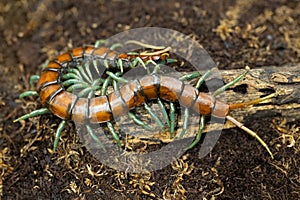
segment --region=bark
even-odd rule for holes
[[[263,103],[245,108],[232,111],[231,115],[235,117],[240,121],[255,119],[270,118],[277,116],[279,117],[286,118],[289,123],[300,119],[300,64],[292,65],[288,65],[281,67],[272,66],[255,69],[251,69],[244,79],[238,82],[225,93],[227,101],[231,103],[249,101],[264,96],[273,92],[278,91],[279,95],[275,98],[270,99]],[[223,79],[226,83],[232,80],[240,74],[241,74],[243,70],[226,70],[221,72]]]

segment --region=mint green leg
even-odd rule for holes
[[[94,45],[95,48],[97,48],[101,46],[101,45],[105,45],[106,44],[106,40],[102,39],[100,39],[96,41]]]
[[[205,127],[205,117],[203,114],[200,118],[200,125],[197,135],[195,139],[191,144],[186,150],[193,148],[200,140],[204,129]]]
[[[198,89],[199,89],[204,82],[209,76],[211,72],[209,69],[208,71],[207,71],[203,74],[204,75],[200,77],[195,87]]]
[[[38,81],[40,78],[40,76],[38,75],[32,75],[30,78],[29,84],[30,82],[30,87],[34,88],[32,87],[34,87],[34,82]]]
[[[99,47],[102,45],[106,45],[107,43],[108,42],[104,39],[100,39],[95,42],[94,47],[98,48]],[[113,50],[118,47],[123,46],[121,43],[115,43],[117,44],[113,44],[110,48],[112,50]]]
[[[107,122],[107,126],[109,131],[112,135],[117,144],[120,149],[121,149],[122,146],[121,145],[120,139],[116,131],[115,130],[115,129],[112,123],[111,122]]]
[[[180,136],[180,138],[184,138],[183,137],[186,133],[188,124],[189,116],[189,109],[185,108],[184,113],[184,120],[182,130]]]
[[[154,121],[158,124],[161,129],[164,129],[164,126],[160,119],[155,114],[152,109],[148,104],[144,103],[144,107]]]
[[[87,131],[94,141],[96,141],[97,144],[105,151],[106,151],[106,148],[105,147],[99,138],[95,135],[93,130],[90,125],[87,124],[86,127]]]
[[[34,96],[39,96],[38,92],[36,91],[27,91],[22,93],[19,95],[19,97],[20,99],[25,97]]]
[[[136,115],[131,112],[129,112],[128,115],[130,118],[130,119],[134,121],[134,123],[144,128],[145,129],[150,131],[153,130],[152,128],[139,119]]]
[[[188,81],[199,77],[202,76],[202,73],[198,71],[192,73],[190,73],[180,77],[179,80],[184,81]]]
[[[125,83],[125,84],[129,82],[129,81],[124,78],[120,77],[115,74],[111,72],[107,71],[106,74],[110,76],[111,78],[115,80],[119,83]]]
[[[215,97],[222,93],[227,89],[239,81],[243,78],[244,78],[247,73],[249,72],[250,68],[248,67],[246,67],[246,70],[239,76],[232,81],[226,84],[220,88],[216,90],[213,94],[214,98]]]
[[[171,126],[170,120],[164,105],[163,104],[163,103],[160,99],[159,97],[158,100],[157,99],[160,108],[162,112],[162,114],[166,122],[168,127],[170,128]]]
[[[61,133],[65,127],[66,123],[66,120],[62,120],[59,125],[56,131],[54,142],[53,147],[53,151],[56,152],[56,150],[60,137]]]
[[[176,119],[175,115],[175,111],[176,111],[174,103],[171,102],[170,105],[170,138],[173,138],[174,134],[175,126]]]
[[[27,119],[33,117],[40,115],[46,114],[51,112],[46,108],[41,108],[41,109],[33,111],[30,113],[24,115],[14,120],[13,122],[17,122],[18,121]]]

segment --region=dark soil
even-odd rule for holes
[[[54,133],[60,120],[52,115],[46,115],[15,123],[11,122],[16,118],[42,106],[34,98],[18,99],[20,93],[30,89],[28,82],[30,75],[39,74],[41,64],[61,52],[75,47],[93,43],[98,39],[104,39],[125,30],[140,27],[153,26],[169,28],[195,37],[203,46],[221,69],[229,69],[242,68],[246,65],[257,68],[271,65],[280,67],[286,64],[300,62],[300,2],[296,0],[277,0],[259,1],[255,0],[201,1],[157,1],[153,0],[141,1],[127,1],[123,0],[107,1],[100,0],[94,1],[34,1],[17,1],[1,0],[0,5],[0,68],[1,72],[0,93],[0,168],[0,195],[4,199],[216,199],[300,199],[300,162],[299,158],[300,144],[300,119],[294,119],[292,123],[285,123],[283,118],[268,118],[245,123],[250,128],[258,132],[270,147],[275,156],[273,161],[257,141],[245,135],[241,130],[235,129],[224,131],[211,153],[202,159],[198,159],[199,145],[187,152],[176,162],[160,170],[146,174],[126,174],[112,169],[96,160],[80,142],[71,122],[62,134],[57,153],[51,153]]]

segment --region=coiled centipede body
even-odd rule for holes
[[[190,85],[176,78],[155,74],[147,75],[137,80],[127,82],[119,91],[115,91],[107,95],[103,93],[99,96],[94,97],[75,94],[66,90],[62,81],[63,77],[73,66],[79,60],[86,60],[87,57],[95,61],[98,56],[103,63],[98,64],[107,68],[112,67],[129,67],[136,58],[143,64],[148,61],[167,60],[166,50],[149,53],[135,55],[125,54],[120,54],[107,48],[101,47],[99,48],[89,47],[77,48],[58,56],[55,61],[50,62],[42,72],[37,85],[38,93],[42,103],[46,108],[35,114],[28,114],[19,118],[15,121],[50,112],[64,120],[71,120],[78,123],[99,123],[110,122],[116,117],[124,115],[133,109],[145,103],[149,100],[158,98],[172,102],[178,101],[181,105],[198,113],[202,116],[208,115],[212,115],[219,118],[226,118],[257,139],[267,150],[273,159],[272,154],[265,142],[255,133],[244,126],[229,115],[231,109],[239,108],[260,102],[268,98],[275,96],[275,94],[246,103],[234,104],[227,104],[221,101],[216,100],[214,96],[203,92],[199,92],[197,88]],[[200,123],[200,129],[203,130],[205,123]],[[85,79],[93,79],[92,73]],[[127,61],[121,63],[116,60]],[[60,136],[56,134],[56,140]],[[201,122],[205,119],[201,117]],[[237,79],[232,82],[237,82]]]
[[[58,56],[52,61],[48,63],[44,66],[40,76],[36,75],[30,77],[30,85],[32,86],[34,81],[38,81],[38,91],[27,91],[19,95],[20,98],[31,96],[39,96],[43,105],[53,98],[48,99],[48,97],[53,97],[64,90],[68,92],[67,94],[76,93],[75,97],[77,98],[82,97],[91,98],[99,93],[101,95],[105,95],[109,86],[117,84],[117,81],[113,80],[111,76],[107,76],[105,72],[109,72],[114,75],[121,75],[125,69],[127,70],[140,66],[147,70],[149,70],[146,67],[147,63],[171,63],[177,60],[170,59],[168,53],[171,47],[159,47],[142,43],[137,41],[127,41],[126,44],[134,44],[147,49],[147,51],[139,52],[134,52],[120,53],[114,50],[115,46],[123,46],[120,44],[116,44],[109,48],[101,46],[99,46],[98,40],[94,46],[89,46],[76,48],[69,51]],[[22,116],[14,121],[17,121],[44,114],[51,113],[47,106]],[[57,129],[53,149],[55,150],[61,133],[65,126],[67,120],[62,120]],[[120,142],[118,136],[113,127],[112,123],[108,122],[107,123],[109,130],[120,147]],[[134,115],[135,114],[129,113],[134,122],[146,128],[149,127]],[[101,142],[93,133],[88,125],[86,126],[91,136],[99,143]],[[51,94],[54,88],[56,88],[55,94]],[[49,91],[49,87],[51,87],[52,91]]]

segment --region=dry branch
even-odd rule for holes
[[[281,67],[277,67],[273,66],[256,69],[251,69],[244,79],[240,81],[227,91],[226,96],[227,102],[243,102],[252,100],[279,90],[279,96],[269,100],[265,103],[260,104],[246,108],[233,111],[232,115],[236,117],[241,121],[246,120],[250,120],[255,118],[259,118],[279,116],[286,118],[289,122],[299,119],[300,109],[300,64],[292,66],[288,65]],[[232,80],[240,74],[241,74],[243,70],[226,70],[221,72],[223,79],[226,83]],[[240,88],[247,88],[245,93],[238,92]]]

